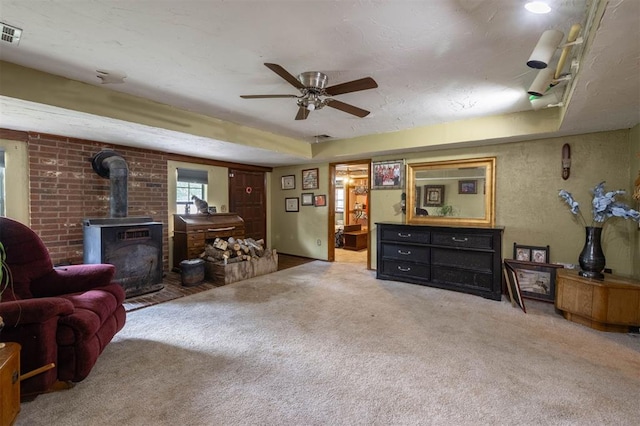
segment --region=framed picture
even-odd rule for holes
[[[535,262],[536,263],[550,263],[550,258],[549,254],[550,250],[548,245],[545,247],[533,246],[519,245],[514,241],[513,258],[514,260]]]
[[[510,298],[512,306],[519,306],[526,314],[526,309],[519,284],[517,278],[515,270],[505,261],[503,270],[507,288]]]
[[[440,207],[444,205],[444,197],[445,189],[444,185],[424,185],[424,206]]]
[[[318,189],[318,168],[310,169],[302,170],[302,189],[305,190],[314,189]]]
[[[458,183],[458,188],[459,194],[477,194],[477,180],[459,180]]]
[[[302,193],[301,196],[301,205],[304,206],[313,206],[314,204],[314,194],[312,193]]]
[[[288,212],[298,212],[299,210],[299,198],[295,197],[291,197],[293,198],[285,198],[285,211]]]
[[[295,175],[285,175],[287,176],[282,176],[281,181],[281,189],[285,190],[288,189],[295,189]]]
[[[372,165],[371,189],[402,189],[404,182],[404,160],[396,160],[392,161],[387,161],[373,162]]]
[[[544,301],[553,303],[555,300],[555,286],[557,269],[564,267],[561,265],[521,261],[505,259],[504,263],[514,271],[522,297]]]
[[[327,205],[326,199],[326,195],[316,195],[315,198],[314,203],[316,207],[323,207]]]

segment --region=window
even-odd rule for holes
[[[0,150],[0,215],[6,215],[5,202],[5,152],[2,150]]]
[[[196,170],[177,168],[177,174],[176,197],[176,212],[179,214],[187,214],[187,206],[189,206],[189,213],[197,213],[197,208],[196,210],[193,204],[192,197],[194,195],[199,198],[206,201],[208,175],[206,171],[202,170]]]
[[[344,212],[345,200],[345,192],[344,188],[338,187],[336,188],[335,211],[338,212]]]

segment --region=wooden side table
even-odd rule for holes
[[[0,426],[8,426],[14,423],[20,409],[20,345],[16,343],[0,343],[0,374]]]
[[[601,331],[620,332],[629,332],[631,327],[640,326],[640,282],[632,279],[606,274],[604,280],[597,280],[579,276],[576,270],[561,269],[557,271],[555,307],[561,311],[566,319]]]
[[[344,244],[343,248],[347,250],[361,250],[367,248],[368,244],[368,230],[359,230],[357,231],[343,232]]]

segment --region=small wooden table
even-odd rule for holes
[[[601,331],[620,332],[629,332],[631,327],[640,326],[640,282],[632,279],[606,274],[604,280],[591,279],[579,276],[576,270],[561,269],[557,271],[555,307],[561,311],[566,319]]]
[[[0,343],[0,374],[0,426],[8,426],[14,423],[20,409],[20,345],[16,343]]]
[[[360,250],[368,248],[368,230],[359,230],[357,231],[343,232],[344,244],[343,248],[347,250]]]

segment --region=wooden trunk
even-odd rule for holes
[[[249,260],[225,264],[218,262],[205,261],[205,275],[206,279],[219,285],[224,285],[277,271],[278,267],[278,256],[275,249],[271,250],[266,250],[265,255],[259,258],[252,258]]]

